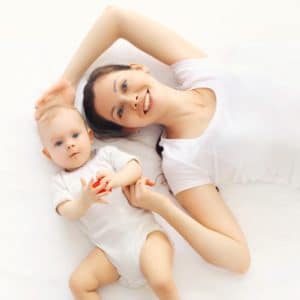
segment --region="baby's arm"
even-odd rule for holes
[[[110,192],[100,192],[101,187],[93,187],[93,179],[87,184],[84,179],[81,179],[82,190],[79,199],[73,200],[66,199],[59,204],[56,209],[59,214],[63,216],[67,219],[73,221],[77,220],[83,216],[93,203],[106,203],[102,197]]]
[[[105,171],[98,172],[96,177],[101,181],[99,187],[104,188],[108,191],[113,188],[118,187],[126,186],[135,183],[142,175],[142,169],[138,161],[134,159],[132,159],[123,166],[122,168],[115,172],[109,171],[103,170]]]
[[[132,159],[125,165],[119,170],[115,173],[116,180],[118,184],[117,186],[126,186],[135,183],[142,175],[142,170],[141,166],[137,160],[133,159]]]

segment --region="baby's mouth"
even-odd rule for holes
[[[76,157],[79,153],[80,152],[75,152],[70,155],[71,158]]]

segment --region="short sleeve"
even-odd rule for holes
[[[104,146],[98,151],[97,158],[101,160],[105,160],[106,162],[112,166],[112,168],[116,171],[120,169],[130,161],[135,159],[139,164],[139,161],[137,157],[121,150],[114,146]]]
[[[54,176],[52,182],[52,192],[54,209],[57,211],[56,208],[57,210],[58,205],[66,200],[72,200],[72,196],[70,192],[68,190],[64,183],[63,178],[61,175],[62,174],[58,174]]]
[[[168,183],[174,195],[178,194],[178,193],[191,188],[207,184],[212,184],[213,181],[208,171],[204,168],[200,168],[196,165],[191,164],[188,162],[183,160],[179,160],[173,157],[168,156],[163,158],[162,164],[162,168]]]
[[[217,84],[219,79],[224,76],[224,69],[221,64],[217,63],[214,59],[208,58],[201,58],[197,59],[185,59],[171,65],[171,69],[178,84],[180,89],[184,90],[200,88],[210,88],[214,90]]]

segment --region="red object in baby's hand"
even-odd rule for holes
[[[93,188],[97,187],[97,185],[98,187],[100,183],[102,178],[98,178],[92,185]],[[101,189],[97,194],[102,193],[106,191],[111,191],[112,189],[107,190],[104,188],[105,189]]]

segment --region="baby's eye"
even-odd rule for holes
[[[72,137],[74,138],[78,138],[79,137],[79,133],[73,133]]]
[[[124,80],[121,85],[121,90],[124,92],[126,92],[128,88],[127,80]]]
[[[56,141],[54,145],[55,145],[55,147],[61,146],[63,143],[60,139],[59,141]]]
[[[117,114],[119,118],[123,118],[122,117],[125,109],[123,104],[122,106],[119,107],[117,111]]]

